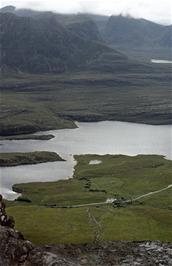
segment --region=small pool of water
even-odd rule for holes
[[[102,163],[102,161],[100,160],[91,160],[89,163],[89,165],[98,165]]]
[[[153,63],[164,64],[172,64],[172,61],[168,60],[163,60],[155,59],[151,59],[152,64]]]

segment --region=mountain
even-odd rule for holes
[[[7,6],[6,6],[2,8],[0,8],[0,13],[14,13],[16,9],[16,7],[11,5]]]
[[[87,15],[77,15],[65,16],[48,12],[39,12],[32,16],[19,16],[13,13],[4,13],[0,12],[0,21],[2,29],[0,37],[2,54],[1,57],[1,71],[6,72],[12,71],[32,73],[36,74],[45,73],[61,73],[66,71],[83,70],[114,71],[133,71],[134,68],[137,71],[143,70],[147,71],[144,65],[130,60],[123,54],[107,46],[100,35],[98,28],[95,22],[90,19]]]
[[[42,12],[25,9],[17,9],[14,7],[6,7],[0,10],[0,21],[2,30],[0,35],[1,47],[1,71],[6,72],[12,71],[34,73],[61,73],[65,71],[86,70],[93,70],[107,72],[130,72],[134,71],[139,72],[141,71],[148,72],[152,66],[138,62],[133,55],[129,56],[133,49],[139,49],[138,56],[139,61],[143,49],[154,49],[155,46],[160,47],[167,47],[168,53],[171,42],[171,26],[162,26],[142,19],[140,20],[119,16],[114,16],[110,18],[103,16],[87,14],[71,14],[67,15],[50,12]]]
[[[53,72],[64,71],[64,69],[69,70],[69,62],[71,61],[72,69],[84,66],[88,63],[89,68],[93,58],[93,68],[95,68],[95,59],[97,64],[96,68],[102,69],[104,62],[100,62],[100,57],[105,57],[100,50],[103,50],[103,53],[108,54],[105,64],[106,66],[108,62],[108,69],[116,69],[118,63],[114,61],[106,62],[110,59],[109,52],[115,50],[112,57],[114,58],[114,54],[117,54],[117,61],[118,61],[120,53],[125,54],[130,60],[144,61],[149,62],[153,58],[170,60],[172,55],[171,51],[172,45],[172,26],[168,26],[160,25],[144,19],[135,19],[131,17],[117,16],[112,16],[110,17],[101,15],[89,14],[62,14],[50,12],[45,12],[28,9],[18,9],[12,6],[8,6],[0,9],[0,14],[5,13],[11,13],[22,18],[39,21],[40,20],[50,20],[54,19],[54,25],[60,26],[64,29],[68,36],[67,38],[71,45],[76,47],[75,52],[69,47],[69,43],[66,45],[62,44],[62,50],[64,55],[64,49],[67,52],[65,60],[58,57],[59,52],[54,54],[53,61],[58,61],[59,69],[58,71],[57,66],[53,67],[55,63],[48,59],[40,53],[39,49],[36,50],[36,54],[39,54],[41,67],[37,66],[38,70],[36,72],[51,72],[53,68]],[[57,35],[54,30],[50,26],[49,30],[50,32],[54,31],[53,35]],[[31,70],[35,73],[35,68],[32,63]],[[16,64],[17,70],[22,67],[17,65]],[[35,63],[35,54],[34,52],[33,59]],[[37,41],[33,40],[36,47]],[[51,49],[52,44],[50,44],[48,49]],[[78,62],[80,56],[83,59]],[[51,67],[48,70],[46,64]],[[71,51],[73,55],[72,61],[71,58]],[[3,50],[6,54],[5,48],[2,47]],[[44,44],[44,49],[48,46]],[[16,55],[19,59],[20,54]],[[55,47],[55,38],[53,43]],[[86,50],[89,46],[88,53]],[[110,51],[107,46],[112,49]],[[44,65],[44,71],[42,70],[43,66]],[[73,42],[70,41],[72,37]],[[46,33],[44,39],[45,39],[47,34]],[[94,51],[96,52],[94,57]],[[32,36],[33,39],[34,34]]]
[[[71,32],[76,34],[83,39],[87,40],[88,41],[102,41],[101,36],[96,25],[93,21],[89,20],[86,20],[86,21],[79,23],[81,22],[76,23],[72,23],[67,26],[67,29]]]
[[[111,16],[108,21],[104,30],[103,35],[104,39],[110,44],[120,47],[135,48],[144,48],[142,47],[148,48],[163,47],[163,48],[167,47],[172,48],[172,26],[168,26],[160,25],[144,19],[135,19],[131,17],[117,16]]]
[[[77,14],[62,14],[50,12],[45,12],[28,9],[18,9],[13,6],[8,6],[0,9],[0,13],[13,13],[18,16],[24,17],[45,18],[49,17],[54,16],[58,22],[64,26],[72,27],[72,30],[78,33],[81,31],[80,26],[82,26],[85,33],[80,33],[84,35],[84,39],[86,37],[88,28],[92,30],[92,36],[100,37],[104,39],[107,43],[116,47],[135,48],[140,49],[147,48],[149,49],[157,47],[158,48],[172,48],[172,25],[168,26],[162,25],[149,21],[145,19],[137,19],[127,16],[121,16],[123,15],[107,17],[109,16],[106,16],[86,13],[86,14],[81,13]]]
[[[2,29],[1,35],[0,37],[2,53],[1,64],[1,68],[14,69],[19,71],[35,73],[60,72],[85,66],[89,62],[103,53],[112,51],[113,50],[107,47],[102,43],[92,40],[92,38],[99,40],[98,32],[93,22],[87,22],[84,26],[75,24],[69,28],[65,27],[58,22],[54,14],[44,17],[25,17],[17,16],[11,13],[0,13],[0,21]],[[90,38],[88,32],[91,31]]]

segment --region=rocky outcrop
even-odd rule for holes
[[[4,265],[5,266],[16,266],[23,263],[27,260],[28,256],[33,249],[33,245],[28,241],[24,240],[24,238],[22,234],[14,230],[7,227],[1,227],[0,225],[0,266]]]
[[[145,242],[133,242],[118,241],[114,242],[101,243],[100,245],[91,244],[85,245],[66,245],[50,246],[44,247],[44,253],[43,260],[36,261],[41,263],[36,265],[45,265],[49,266],[53,265],[66,266],[83,266],[81,265],[90,266],[136,266],[156,266],[154,265],[168,266],[172,265],[172,245],[166,243],[162,243],[158,241],[153,242],[149,241]],[[31,262],[34,263],[33,258],[37,259],[37,250],[34,250],[35,257],[31,256],[32,260]]]
[[[64,254],[57,254],[55,253],[53,248],[51,253],[51,247],[36,247],[29,241],[24,239],[23,235],[19,232],[10,228],[6,227],[1,227],[0,225],[0,266],[56,266],[66,266],[68,265],[73,266],[77,265],[71,260],[73,260],[71,257],[65,258]],[[64,249],[61,246],[60,250]]]
[[[150,266],[159,265],[168,266],[172,265],[172,244],[168,243],[162,243],[158,241],[153,241],[131,242],[121,241],[109,242],[98,244],[74,245],[49,245],[42,247],[36,247],[30,242],[24,239],[22,234],[14,230],[7,227],[0,227],[0,266],[50,266],[80,266],[84,265],[89,266],[135,266],[133,265],[142,266]]]

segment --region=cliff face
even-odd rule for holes
[[[166,265],[172,265],[172,244],[166,243],[162,243],[158,241],[127,242],[123,241],[110,242],[98,244],[76,245],[48,245],[44,247],[36,247],[30,242],[24,239],[23,235],[15,230],[4,227],[0,227],[0,265],[11,266],[54,266],[80,266],[84,265],[91,266],[112,266],[124,266],[143,265],[141,266]]]

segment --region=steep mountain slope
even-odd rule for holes
[[[0,13],[0,21],[2,29],[1,38],[1,44],[2,54],[1,67],[34,73],[60,72],[81,67],[104,52],[112,51],[111,49],[100,43],[95,42],[87,38],[81,38],[81,33],[78,34],[74,32],[76,30],[69,30],[65,28],[57,22],[56,16],[52,15],[47,17],[36,18],[26,17],[21,17],[8,13],[4,14]],[[85,31],[88,31],[87,27]]]
[[[172,47],[172,26],[165,26],[154,23],[144,19],[135,19],[130,17],[116,16],[111,16],[105,28],[103,35],[107,42],[116,46],[126,47],[130,48],[147,47],[149,48],[154,47]]]
[[[8,12],[6,13],[0,13],[0,20],[2,31],[0,36],[2,56],[1,61],[1,70],[7,72],[11,71],[34,73],[34,74],[43,73],[61,73],[66,71],[83,70],[114,71],[120,72],[125,70],[130,72],[134,70],[137,71],[146,71],[150,68],[146,66],[128,59],[125,55],[106,46],[99,33],[96,24],[85,16],[81,16],[82,20],[81,23],[78,15],[69,20],[65,25],[58,22],[59,17],[55,14],[49,13],[41,13],[41,15],[32,17],[26,16],[27,17],[18,16]]]
[[[0,13],[6,13],[8,12],[16,14],[17,16],[28,17],[32,17],[43,18],[48,17],[54,15],[59,23],[64,26],[69,25],[75,25],[75,30],[78,30],[77,25],[90,21],[94,22],[93,28],[95,31],[95,25],[96,23],[100,35],[110,44],[117,46],[134,48],[138,48],[139,45],[141,48],[145,47],[150,49],[151,47],[154,48],[156,47],[165,48],[165,47],[170,48],[172,47],[172,25],[168,26],[162,25],[143,19],[136,19],[131,17],[121,16],[122,15],[109,17],[101,15],[89,14],[62,14],[50,12],[42,12],[29,9],[17,9],[13,6],[8,6],[0,9]]]
[[[42,12],[26,9],[17,9],[11,5],[0,9],[0,20],[2,29],[1,38],[2,45],[1,48],[2,54],[1,65],[1,69],[35,73],[56,73],[73,70],[80,69],[108,71],[146,71],[151,68],[134,61],[135,59],[139,61],[150,61],[151,58],[170,59],[170,49],[172,46],[171,34],[172,26],[164,26],[142,19],[136,19],[120,16],[114,16],[110,17],[91,14],[59,14],[51,12]]]
[[[81,22],[76,23],[72,23],[67,26],[68,30],[72,31],[71,32],[76,34],[83,39],[87,40],[88,41],[97,41],[101,42],[102,40],[100,34],[96,25],[93,21],[89,20],[86,20],[86,21],[79,23]]]
[[[8,6],[1,9],[0,8],[0,13],[12,13],[18,16],[22,17],[43,18],[48,18],[53,16],[60,24],[72,31],[78,35],[82,38],[89,40],[101,40],[101,36],[96,24],[97,19],[96,21],[97,16],[95,16],[87,14],[65,14],[55,13],[48,11],[42,12],[44,11],[37,11],[29,9],[17,9],[13,6]],[[98,18],[101,17],[102,16],[98,16]]]

